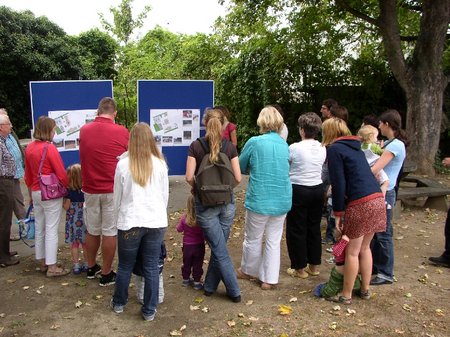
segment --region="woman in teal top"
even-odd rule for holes
[[[241,266],[237,271],[237,276],[244,279],[257,278],[261,281],[261,289],[269,289],[278,282],[280,263],[280,245],[285,217],[292,205],[292,187],[289,177],[289,152],[288,145],[278,134],[283,125],[283,118],[275,108],[269,106],[262,109],[257,120],[262,135],[250,138],[245,145],[239,157],[241,172],[250,174],[244,205],[246,209],[245,230]],[[263,249],[263,240],[265,244]]]

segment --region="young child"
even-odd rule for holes
[[[373,166],[378,159],[379,159],[383,152],[382,148],[377,144],[378,138],[378,129],[370,125],[363,125],[358,132],[358,136],[361,137],[362,143],[361,148],[364,153],[369,164],[369,166]],[[389,182],[388,177],[384,170],[381,170],[378,179],[382,193],[385,197]]]
[[[142,304],[144,303],[145,277],[144,279],[142,262],[140,258],[141,254],[138,254],[138,259],[135,264],[133,271],[135,275],[135,281],[137,301]],[[158,302],[159,304],[163,303],[165,294],[164,291],[163,273],[162,275],[164,265],[164,261],[167,255],[166,247],[164,241],[163,241],[161,245],[161,249],[158,266],[159,268],[159,279]]]
[[[338,230],[334,230],[334,234],[336,242],[333,246],[332,250],[336,265],[332,268],[328,282],[319,284],[314,290],[314,295],[318,297],[322,297],[326,299],[330,299],[337,295],[342,291],[343,287],[344,277],[345,251],[347,245],[349,241],[349,239],[346,235],[342,235]],[[355,281],[353,291],[360,291],[360,277],[358,276]],[[360,294],[360,296],[364,298],[363,296],[367,294]],[[367,296],[371,296],[368,293]]]
[[[63,207],[66,211],[65,238],[65,242],[71,244],[71,251],[73,262],[73,273],[76,274],[87,271],[87,254],[85,244],[86,227],[83,220],[83,213],[84,195],[81,189],[82,185],[81,178],[81,168],[80,164],[73,164],[67,168],[68,183],[68,195],[64,198]],[[78,248],[83,248],[84,263],[80,265]]]
[[[181,269],[183,278],[182,285],[186,287],[193,282],[193,288],[200,291],[203,287],[201,280],[203,273],[203,263],[205,252],[205,241],[202,229],[197,225],[195,210],[194,197],[190,195],[187,202],[187,209],[185,214],[181,218],[176,228],[178,232],[183,232],[183,246],[182,250],[183,254],[183,264]],[[190,277],[192,271],[193,281]]]

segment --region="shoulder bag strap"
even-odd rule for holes
[[[48,149],[49,143],[46,143],[46,145],[44,147],[42,155],[39,166],[38,173],[39,178],[41,175],[41,173],[43,165]]]

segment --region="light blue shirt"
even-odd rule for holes
[[[387,175],[389,179],[389,183],[388,190],[394,189],[397,179],[399,172],[403,164],[406,154],[405,146],[403,142],[395,138],[386,145],[383,149],[393,153],[394,157],[384,168],[384,170]]]
[[[268,132],[268,133],[250,138],[245,145],[239,157],[240,167],[243,174],[250,174],[244,206],[249,210],[256,213],[265,215],[276,216],[282,215],[286,213],[291,209],[292,201],[292,186],[289,177],[289,151],[287,143],[275,132]]]
[[[20,146],[17,142],[15,138],[10,134],[7,135],[5,143],[8,150],[13,157],[16,164],[16,170],[15,174],[14,179],[19,179],[23,178],[24,174],[24,168],[22,155],[19,146]]]

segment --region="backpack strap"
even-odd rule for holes
[[[228,141],[230,140],[224,139],[222,141],[220,152],[227,154],[226,153],[228,152],[226,152],[228,148],[230,143],[232,142]]]
[[[202,138],[197,138],[197,139],[200,143],[206,155],[207,154],[211,151],[209,151],[209,146],[207,142],[206,141],[205,137],[200,137]]]

